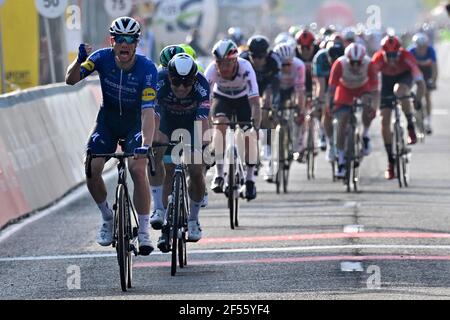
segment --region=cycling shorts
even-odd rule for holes
[[[237,118],[237,122],[250,122],[252,117],[252,113],[250,104],[247,96],[235,99],[231,99],[214,93],[213,103],[212,101],[213,117],[226,117],[230,120],[233,113],[235,113]],[[244,126],[242,130],[246,131],[250,129],[250,126]]]
[[[390,108],[393,109],[395,100],[391,98],[384,98],[386,97],[394,95],[394,88],[396,84],[403,84],[411,88],[413,84],[413,79],[412,75],[410,71],[407,71],[403,73],[395,76],[382,75],[381,105],[380,109]]]

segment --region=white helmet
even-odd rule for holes
[[[429,42],[428,36],[424,33],[417,33],[413,36],[412,40],[417,46],[422,47],[427,46]]]
[[[280,57],[283,63],[290,61],[294,58],[295,54],[294,48],[288,43],[280,43],[274,48],[274,52],[278,54]]]
[[[215,58],[220,60],[225,59],[233,59],[237,57],[238,55],[238,50],[237,46],[233,41],[228,39],[224,39],[217,42],[214,46],[212,50],[212,53]]]
[[[366,49],[364,45],[357,43],[351,43],[345,50],[345,56],[351,61],[358,61],[362,62],[366,54]]]
[[[112,22],[110,28],[110,34],[111,36],[120,35],[133,36],[137,38],[139,38],[141,31],[139,23],[134,19],[130,17],[119,17]]]

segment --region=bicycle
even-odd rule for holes
[[[346,174],[344,178],[344,184],[346,187],[347,192],[351,192],[352,186],[355,193],[359,191],[360,174],[359,170],[362,159],[362,141],[360,129],[360,126],[357,115],[360,109],[361,109],[368,104],[362,103],[360,98],[354,98],[353,104],[351,105],[349,121],[347,127],[345,141],[345,146]],[[336,118],[333,121],[333,145],[334,151],[337,151],[337,130],[338,122]],[[332,162],[332,169],[334,170],[337,162],[337,152],[334,152],[335,158]],[[333,181],[337,180],[336,179],[334,171],[333,171]]]
[[[290,168],[293,160],[293,134],[292,129],[294,121],[293,119],[295,115],[292,111],[297,109],[296,107],[290,104],[286,104],[286,107],[283,106],[275,112],[275,116],[277,124],[275,131],[275,137],[273,145],[273,150],[275,150],[273,161],[273,169],[275,173],[275,181],[277,194],[281,193],[281,186],[283,186],[283,192],[287,194],[288,181]]]
[[[400,188],[409,186],[410,179],[409,170],[410,159],[411,153],[411,149],[407,147],[406,140],[406,131],[404,128],[403,120],[401,116],[401,104],[398,102],[404,99],[411,99],[415,100],[415,95],[413,94],[402,96],[403,97],[389,96],[385,99],[392,99],[395,101],[394,108],[393,134],[394,156],[396,164],[395,166],[397,179],[398,179],[399,185]]]
[[[243,163],[240,157],[238,149],[235,142],[235,131],[238,126],[242,128],[246,126],[253,126],[253,122],[243,122],[237,121],[237,115],[233,111],[230,121],[225,123],[214,122],[213,125],[228,125],[232,133],[233,137],[232,141],[227,142],[226,157],[228,160],[228,169],[226,173],[227,185],[225,189],[225,195],[227,196],[230,221],[230,226],[234,231],[234,228],[239,226],[238,216],[239,210],[239,198],[245,198],[242,190],[245,183],[244,172],[245,172]]]
[[[130,196],[127,184],[127,158],[134,157],[135,153],[126,153],[122,152],[106,154],[92,154],[89,149],[87,152],[86,171],[86,175],[89,179],[92,175],[91,168],[92,159],[97,158],[114,158],[118,160],[117,168],[118,172],[118,179],[115,196],[115,201],[113,207],[113,236],[112,247],[116,249],[120,273],[121,290],[125,292],[132,287],[132,252],[136,257],[138,253],[136,246],[139,229],[139,225],[136,212]],[[149,169],[154,176],[154,158],[149,154]],[[120,139],[119,144],[123,149],[124,141]]]
[[[162,252],[167,252],[171,251],[171,276],[175,276],[177,268],[177,257],[179,267],[184,268],[187,264],[187,252],[186,248],[188,228],[189,204],[189,200],[186,175],[187,166],[184,161],[183,152],[183,148],[181,148],[179,153],[178,153],[180,161],[175,166],[172,185],[172,191],[168,198],[167,217],[166,223],[163,226],[162,234],[166,236],[168,241],[166,243],[168,247]],[[153,148],[164,147],[173,147],[181,145],[184,147],[191,147],[187,144],[183,144],[183,140],[181,139],[176,143],[154,143]]]

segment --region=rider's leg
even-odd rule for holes
[[[190,206],[190,210],[189,221],[198,221],[199,212],[202,202],[204,196],[205,188],[205,181],[203,173],[203,165],[199,164],[188,165],[189,177],[189,188]]]
[[[107,199],[107,192],[105,184],[102,175],[105,163],[105,158],[96,158],[91,160],[91,177],[86,179],[88,189],[91,195],[96,203],[102,214],[103,221],[109,221],[113,218],[113,214],[108,204]]]

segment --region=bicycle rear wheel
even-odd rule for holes
[[[116,248],[119,267],[120,273],[120,277],[121,287],[122,291],[126,292],[127,288],[131,287],[131,274],[129,270],[131,267],[131,253],[129,250],[129,240],[127,234],[127,224],[126,219],[128,215],[127,212],[129,210],[127,204],[125,188],[123,185],[119,185],[117,189],[117,197],[118,201],[116,209],[117,229],[117,241]]]
[[[307,146],[306,156],[307,168],[307,179],[309,180],[314,179],[314,160],[315,162],[314,151],[315,146],[314,143],[314,121],[312,117],[310,117],[306,123],[306,127],[307,139],[306,138]]]

